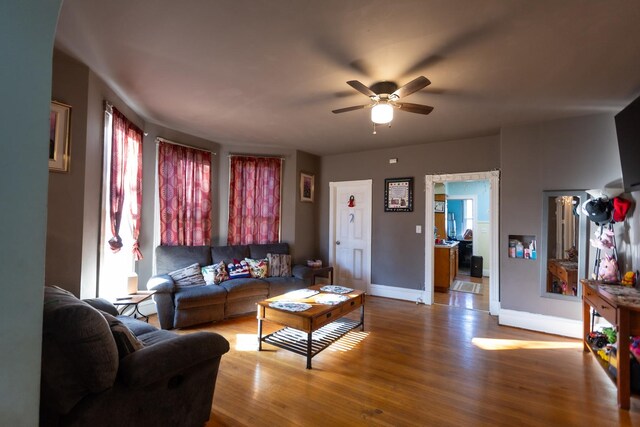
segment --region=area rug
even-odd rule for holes
[[[464,292],[478,294],[482,294],[482,284],[468,282],[457,280],[456,279],[451,287],[451,290],[460,292]]]

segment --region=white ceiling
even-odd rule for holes
[[[640,93],[640,0],[615,1],[535,0],[215,0],[64,0],[55,45],[88,65],[146,120],[223,144],[269,145],[299,149],[321,155],[497,134],[500,127],[600,112],[617,112]],[[382,127],[373,136],[368,109],[333,115],[330,110],[369,102],[367,98],[346,85],[346,80],[358,80],[368,86],[383,79],[405,84],[421,74],[432,81],[431,86],[401,100],[434,106],[434,111],[428,116],[397,111],[391,128]]]

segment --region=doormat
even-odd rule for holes
[[[482,284],[462,281],[458,280],[455,280],[451,288],[451,290],[460,292],[464,292],[478,294],[482,295]]]

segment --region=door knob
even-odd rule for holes
[[[340,245],[341,242],[340,241],[336,241],[336,245]]]

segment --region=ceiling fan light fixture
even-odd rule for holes
[[[390,104],[386,103],[379,103],[372,107],[371,114],[371,122],[378,124],[385,124],[390,123],[393,119],[393,108]]]

